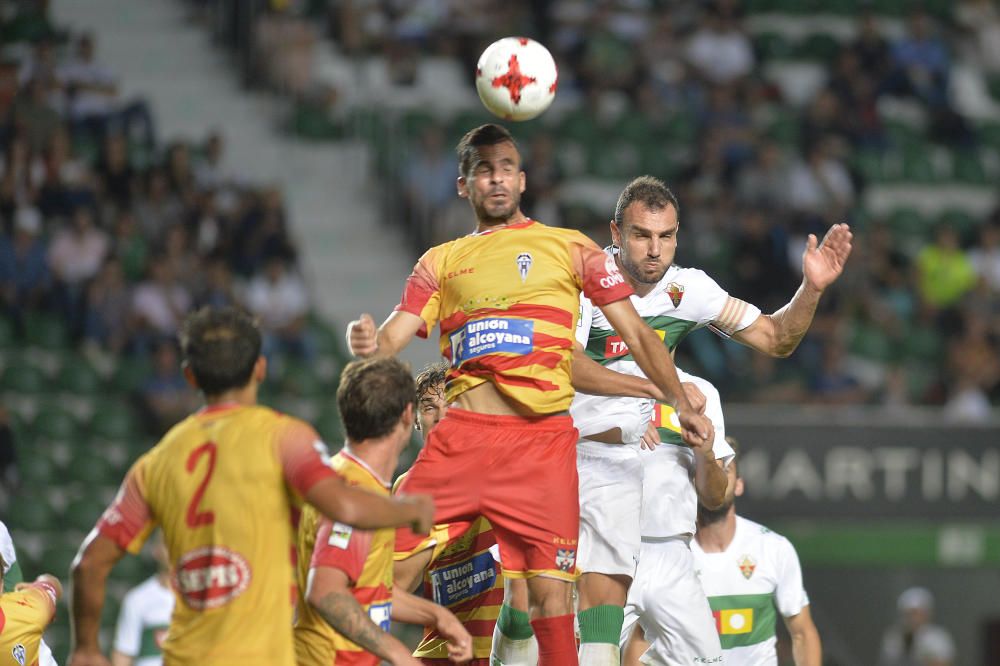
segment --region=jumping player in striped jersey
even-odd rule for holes
[[[325,462],[325,446],[310,425],[256,404],[257,391],[267,372],[259,330],[249,315],[234,308],[206,308],[186,318],[181,338],[186,378],[203,392],[208,406],[175,425],[157,445],[132,465],[113,504],[105,511],[74,561],[71,618],[75,641],[71,666],[107,665],[97,642],[107,574],[126,552],[137,553],[156,525],[161,525],[175,579],[177,602],[163,649],[167,665],[230,666],[251,663],[291,666],[295,663],[292,626],[296,579],[290,556],[296,540],[292,522],[304,499],[335,521],[369,530],[412,524],[428,532],[433,511],[427,498],[393,499],[347,485]]]
[[[470,524],[460,523],[436,525],[429,536],[413,550],[396,552],[394,574],[396,586],[412,591],[421,586],[425,597],[445,606],[455,614],[473,637],[473,658],[469,666],[489,666],[493,633],[504,595],[504,581],[501,568],[494,556],[496,541],[489,521],[479,516]],[[447,412],[445,397],[445,377],[449,366],[443,362],[426,367],[416,378],[418,415],[417,428],[425,437]],[[426,665],[444,664],[448,657],[447,644],[434,627],[426,627],[424,636],[414,653]],[[396,483],[401,484],[405,474]]]
[[[367,314],[349,325],[348,342],[356,355],[395,355],[417,335],[425,336],[440,323],[440,351],[452,366],[447,378],[447,399],[453,406],[431,434],[400,491],[432,493],[436,502],[435,524],[487,518],[495,531],[505,576],[526,578],[533,628],[539,644],[539,666],[571,666],[577,663],[569,589],[575,575],[579,514],[575,456],[577,434],[567,410],[572,400],[571,367],[581,291],[608,317],[646,373],[664,395],[674,399],[686,441],[697,443],[711,440],[711,423],[691,406],[679,384],[671,358],[655,333],[639,318],[627,297],[632,293],[617,267],[593,242],[577,231],[547,227],[523,215],[518,204],[526,183],[520,156],[509,131],[491,123],[469,131],[459,144],[458,196],[469,199],[478,223],[473,234],[435,247],[423,255],[409,278],[398,308],[378,329]],[[403,549],[419,544],[420,538],[398,538]]]
[[[808,596],[803,586],[802,572],[796,551],[787,539],[763,526],[736,514],[735,499],[743,494],[744,486],[739,474],[739,445],[735,440],[727,438],[737,457],[728,467],[730,486],[723,505],[715,510],[699,506],[697,532],[691,547],[697,572],[710,604],[727,666],[777,666],[775,629],[777,614],[781,616],[790,634],[795,666],[822,666],[821,641],[811,616]]]
[[[724,337],[732,338],[756,350],[774,356],[789,356],[809,328],[822,292],[839,277],[851,250],[851,233],[847,225],[833,225],[821,243],[810,234],[803,258],[803,282],[789,304],[768,316],[753,305],[731,296],[702,271],[673,265],[679,230],[679,207],[676,199],[662,181],[645,175],[630,182],[620,195],[610,227],[613,245],[606,250],[634,290],[633,304],[671,352],[690,331],[705,326]],[[578,394],[571,410],[583,437],[580,447],[581,538],[580,621],[582,664],[615,663],[617,651],[613,642],[621,630],[622,610],[638,555],[640,532],[638,517],[642,494],[637,448],[619,446],[615,442],[636,443],[643,434],[645,418],[634,418],[636,414],[650,413],[653,405],[628,398],[614,398]],[[628,344],[618,333],[616,326],[584,297],[578,337],[590,358],[607,368],[627,373],[639,373]],[[702,499],[708,504],[721,501],[726,487],[726,475],[717,464],[698,468],[706,477]],[[602,494],[616,497],[613,503],[596,501]],[[575,380],[589,367],[582,363]],[[708,635],[710,627],[691,635]],[[617,476],[617,485],[608,480]],[[716,658],[699,654],[700,659]]]
[[[303,511],[298,533],[298,579],[302,598],[295,626],[297,666],[376,666],[384,659],[394,666],[418,666],[420,662],[409,654],[405,646],[388,632],[391,619],[429,625],[442,637],[443,652],[455,661],[467,661],[472,655],[472,639],[455,616],[443,606],[415,596],[393,584],[394,528],[365,531],[326,519],[308,505]],[[389,480],[398,463],[399,454],[408,443],[414,423],[415,386],[406,365],[394,359],[382,358],[351,362],[343,371],[337,394],[337,402],[347,437],[344,448],[332,458],[332,467],[351,484],[387,496],[390,492]]]

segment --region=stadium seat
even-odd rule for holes
[[[297,397],[309,397],[320,396],[328,393],[328,388],[321,377],[317,374],[313,365],[300,362],[294,362],[288,364],[283,374],[281,385],[283,391]]]
[[[331,404],[330,408],[322,412],[315,420],[314,424],[317,430],[332,453],[340,448],[343,442],[344,437],[342,424],[336,409]]]
[[[12,323],[9,318],[3,316],[0,320],[0,349],[8,349],[14,347],[17,342]]]
[[[66,441],[70,442],[79,441],[82,436],[82,427],[75,415],[63,407],[57,404],[49,404],[41,407],[33,420],[32,429],[38,435],[53,441]]]
[[[94,447],[83,445],[73,447],[69,473],[72,480],[81,482],[91,485],[117,484],[121,479],[124,471],[113,464]]]
[[[761,60],[789,60],[794,58],[795,54],[795,47],[785,36],[779,33],[769,32],[762,32],[754,37],[753,42],[755,51]]]
[[[69,342],[69,338],[63,321],[56,317],[40,313],[28,313],[25,318],[26,339],[29,345],[37,346],[51,350],[60,350],[66,348]]]
[[[152,371],[148,361],[137,359],[130,357],[124,357],[119,362],[112,376],[111,383],[113,388],[117,391],[123,393],[130,393],[137,390],[145,379],[149,377]]]
[[[92,494],[87,494],[70,501],[62,512],[60,524],[61,527],[87,531],[92,528],[107,507],[106,503]]]
[[[32,395],[40,395],[48,390],[48,381],[43,371],[38,367],[21,359],[16,359],[7,365],[0,376],[0,385],[5,392]]]
[[[64,362],[56,378],[56,382],[60,390],[70,393],[85,396],[98,394],[103,389],[103,380],[90,363],[80,357],[76,356],[68,359]]]
[[[853,329],[850,345],[850,351],[868,359],[880,362],[887,362],[893,358],[894,350],[892,342],[884,332],[872,325],[856,323]]]
[[[763,13],[773,11],[776,4],[776,0],[744,0],[743,7],[748,14]]]
[[[982,124],[977,128],[976,133],[979,140],[982,145],[992,148],[996,151],[1000,151],[1000,122],[991,122]],[[998,94],[1000,94],[1000,84],[998,84]]]
[[[839,41],[831,35],[824,33],[816,33],[810,35],[800,42],[798,46],[795,50],[798,57],[804,60],[817,61],[823,63],[829,63],[833,61],[841,49],[841,45]]]
[[[36,530],[40,526],[48,526],[52,520],[52,511],[44,496],[40,493],[31,491],[26,484],[21,491],[13,497],[11,509],[4,513],[4,522],[12,529],[20,529]]]
[[[909,149],[915,146],[923,145],[925,141],[925,132],[921,131],[910,124],[899,120],[891,119],[884,122],[885,128],[891,143],[898,150],[904,150]]]
[[[766,133],[767,137],[783,146],[788,147],[797,146],[799,139],[800,124],[798,120],[793,114],[779,114],[771,123],[767,129]]]
[[[22,483],[29,487],[43,487],[47,484],[51,483],[56,476],[57,470],[56,466],[50,457],[37,450],[26,453],[20,453],[18,463],[18,468]]]
[[[662,130],[664,135],[664,139],[669,142],[671,149],[675,150],[681,146],[691,146],[697,141],[699,130],[698,120],[692,115],[688,113],[677,113],[666,118]]]
[[[886,218],[886,222],[896,238],[902,238],[908,236],[919,236],[923,237],[928,231],[931,225],[931,221],[926,216],[916,209],[911,207],[900,207],[891,211]]]
[[[920,146],[910,146],[903,151],[902,173],[904,180],[925,184],[935,182],[937,179],[931,151],[921,144]]]
[[[868,7],[876,14],[887,16],[902,16],[907,9],[909,0],[872,0],[868,3]]]
[[[868,184],[876,184],[883,183],[889,180],[889,170],[885,167],[884,158],[881,152],[870,150],[859,150],[853,154],[851,160],[853,168],[861,175]]]
[[[953,154],[953,179],[961,183],[968,185],[984,185],[988,183],[988,178],[980,156],[977,152],[969,150],[957,151]]]
[[[44,572],[53,574],[65,580],[69,574],[71,564],[78,550],[80,544],[67,543],[60,539],[54,539],[46,544],[39,558],[40,573]],[[97,516],[93,517],[90,527],[96,522]]]
[[[968,240],[972,240],[978,229],[982,224],[981,218],[971,214],[965,210],[957,208],[948,208],[940,213],[935,220],[936,224],[949,226],[957,230],[962,238]]]
[[[942,336],[932,327],[924,326],[912,326],[903,339],[903,357],[917,359],[924,362],[935,362],[940,360],[942,356],[943,342]]]
[[[139,430],[129,406],[118,401],[109,401],[98,406],[90,420],[89,427],[91,434],[97,437],[104,437],[117,440],[127,440],[137,435]]]
[[[641,166],[639,152],[635,146],[628,142],[621,142],[602,140],[591,141],[587,146],[587,170],[589,174],[599,178],[619,180],[625,182],[637,172]]]

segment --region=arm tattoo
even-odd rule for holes
[[[338,632],[362,648],[384,659],[388,658],[388,651],[385,643],[386,633],[372,621],[368,615],[351,594],[331,592],[312,605],[328,624]]]

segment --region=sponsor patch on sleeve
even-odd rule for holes
[[[353,527],[337,522],[333,524],[327,543],[329,546],[341,549],[347,549],[353,531]]]

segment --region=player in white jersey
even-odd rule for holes
[[[838,278],[851,251],[851,233],[847,225],[833,225],[821,244],[810,234],[803,257],[803,283],[789,303],[773,314],[763,314],[757,307],[731,296],[702,271],[673,265],[679,227],[677,199],[660,180],[645,175],[628,184],[618,200],[611,230],[613,245],[608,251],[635,292],[631,301],[650,326],[657,330],[671,352],[690,331],[705,326],[725,337],[730,337],[762,353],[782,357],[792,354],[811,324],[821,293]],[[610,641],[621,633],[623,605],[639,552],[639,508],[643,491],[637,481],[635,452],[614,443],[634,443],[643,436],[643,419],[628,416],[650,412],[650,405],[634,399],[597,397],[577,393],[571,411],[582,438],[577,462],[580,475],[581,525],[578,566],[583,573],[578,584],[580,604],[581,665],[617,663],[617,653]],[[592,361],[621,372],[638,372],[625,344],[599,312],[583,298],[577,336]],[[704,478],[702,500],[709,505],[723,501],[726,485],[726,475],[715,464],[698,467]],[[586,383],[586,364],[574,364],[574,382]],[[600,470],[600,477],[591,476],[594,469]]]
[[[174,594],[170,587],[168,554],[161,535],[156,540],[153,553],[158,565],[158,573],[132,589],[125,595],[118,618],[112,655],[112,666],[161,666],[163,662],[162,644],[169,626],[175,600]]]
[[[1,572],[3,581],[2,592],[9,592],[14,591],[15,586],[23,582],[23,573],[17,560],[16,551],[8,529],[4,523],[0,520],[0,560],[3,564]],[[49,648],[43,639],[39,644],[38,659],[39,666],[58,666]]]
[[[777,666],[775,629],[776,615],[780,614],[791,636],[795,666],[821,666],[822,654],[820,638],[812,619],[799,561],[793,546],[786,538],[757,523],[736,515],[734,500],[743,493],[743,483],[739,476],[739,445],[730,438],[730,442],[738,457],[728,468],[731,486],[723,506],[715,510],[699,507],[697,532],[692,547],[696,570],[708,599],[721,640],[726,666]]]

